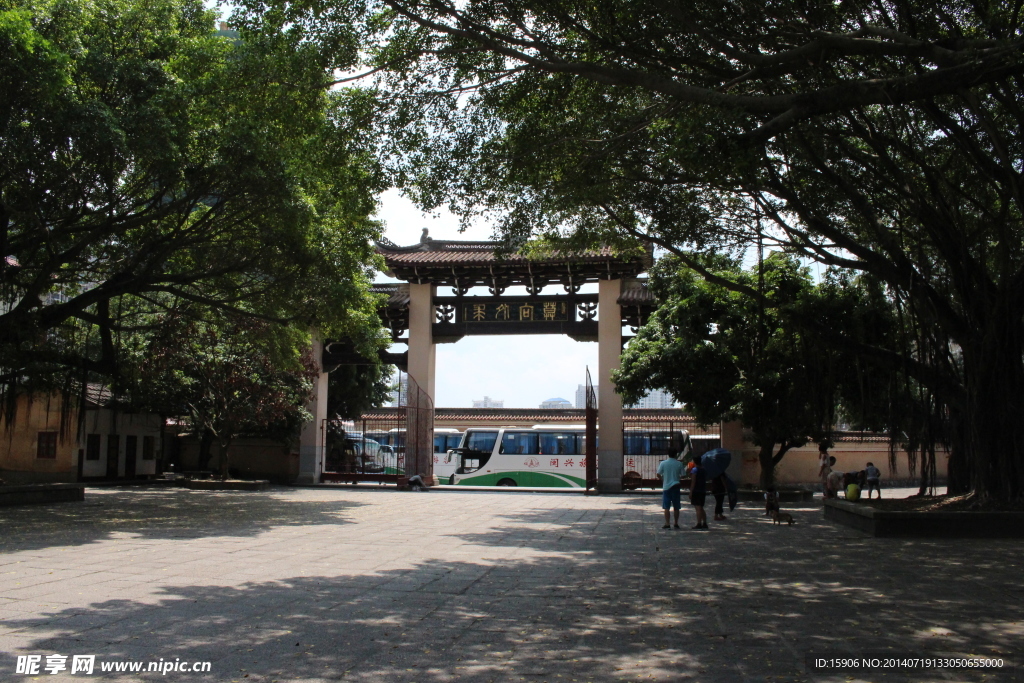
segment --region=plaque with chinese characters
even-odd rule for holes
[[[508,300],[500,302],[474,303],[463,303],[462,320],[467,323],[496,322],[504,322],[569,321],[573,312],[568,301],[538,301]]]

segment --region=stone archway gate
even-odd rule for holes
[[[622,404],[611,380],[611,372],[619,367],[622,346],[632,335],[622,333],[626,327],[634,333],[655,305],[645,281],[636,277],[651,265],[651,252],[620,255],[609,248],[574,254],[552,253],[539,258],[506,252],[499,242],[433,240],[425,229],[419,243],[402,247],[382,239],[377,246],[387,265],[387,274],[402,282],[374,286],[374,291],[387,297],[379,312],[395,342],[408,344],[406,353],[382,354],[382,360],[402,367],[433,403],[435,392],[435,344],[455,342],[468,335],[565,334],[578,341],[598,341],[598,364],[595,391],[599,444],[597,456],[597,489],[614,492],[622,489],[623,463]],[[304,431],[300,481],[319,481],[323,470],[325,440]],[[360,361],[346,345],[328,343],[322,351],[324,367]],[[419,430],[432,430],[432,425],[422,421],[407,425],[409,438],[421,438]],[[583,284],[597,283],[598,293],[581,293]],[[526,295],[509,295],[507,289],[518,286],[525,287]],[[472,289],[486,287],[488,295],[469,295]],[[562,289],[556,293],[543,293],[549,287]],[[451,296],[439,291],[450,287]],[[320,415],[319,425],[327,415]]]

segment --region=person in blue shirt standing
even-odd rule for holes
[[[678,523],[681,505],[681,480],[685,467],[677,458],[677,452],[673,450],[668,452],[668,458],[660,463],[657,472],[663,486],[662,505],[664,513],[665,523],[662,528],[670,529],[670,515],[669,511],[670,505],[674,508],[674,528],[680,528]]]
[[[699,457],[695,459],[694,466],[689,473],[691,478],[690,501],[696,511],[697,524],[692,528],[696,530],[708,530],[706,514],[704,507],[707,490],[706,472],[699,459]]]

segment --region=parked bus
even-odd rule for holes
[[[458,448],[450,452],[449,458],[456,469],[450,476],[447,483],[455,485],[497,486],[563,487],[582,488],[586,486],[585,429],[580,425],[562,426],[537,425],[533,427],[474,428],[467,429]]]
[[[536,425],[532,427],[472,428],[467,430],[458,449],[450,450],[434,468],[441,482],[455,485],[585,487],[586,469],[585,427],[581,425]],[[719,445],[719,436],[692,436],[685,430],[627,429],[624,433],[624,470],[623,483],[625,488],[659,485],[656,475],[658,465],[673,448],[681,459],[699,455]],[[446,483],[443,474],[449,474]]]
[[[459,447],[462,437],[462,433],[455,429],[451,428],[434,428],[433,433],[434,450],[434,455],[445,454],[450,450]]]

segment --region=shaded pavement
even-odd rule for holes
[[[996,656],[1020,666],[1024,640],[1021,542],[1014,540],[879,540],[823,521],[819,502],[790,510],[798,524],[774,527],[756,508],[742,508],[707,532],[664,530],[657,496],[594,496],[508,492],[404,493],[368,487],[351,489],[279,488],[266,492],[203,492],[172,489],[89,489],[85,503],[0,509],[0,680],[31,680],[14,674],[16,655],[96,654],[98,667],[93,676],[39,673],[39,680],[322,681],[836,681],[1005,681],[1021,673],[945,669],[814,672],[804,666],[807,653],[850,658],[872,652],[916,656]],[[210,673],[99,673],[99,662],[155,661],[210,661]]]

